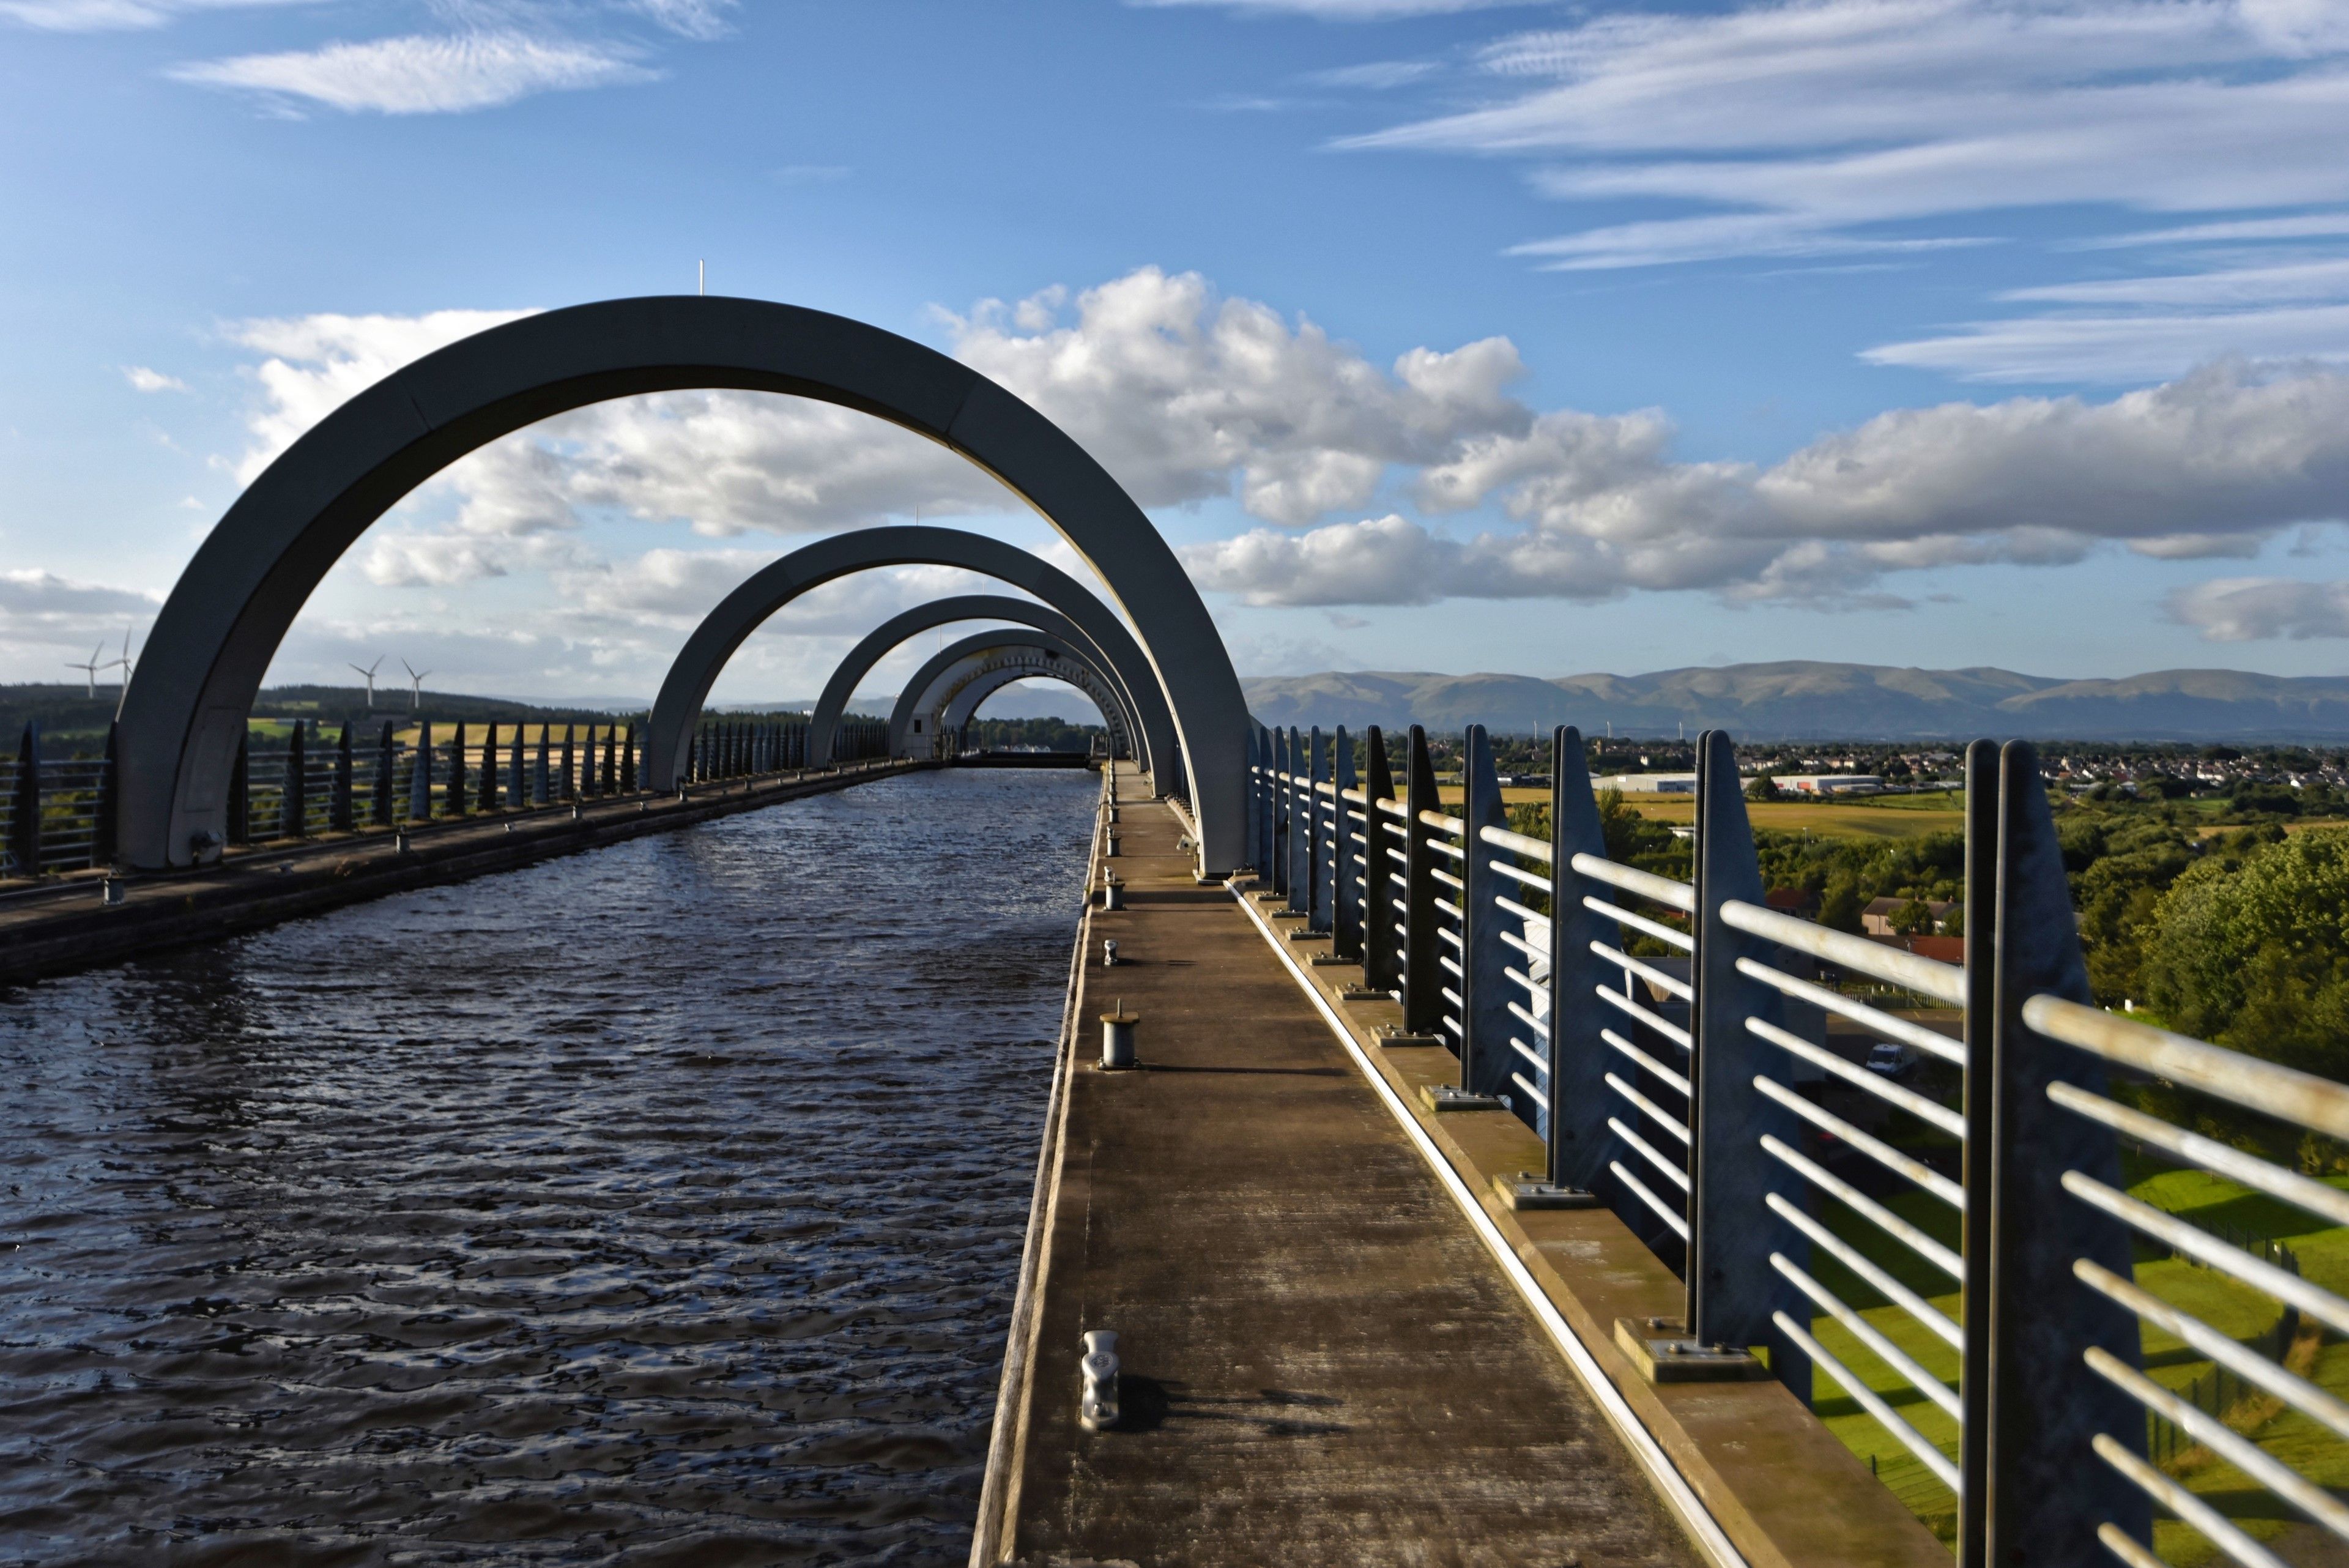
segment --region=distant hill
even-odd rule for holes
[[[2063,680],[1983,667],[1948,670],[1812,661],[1788,661],[1675,670],[1638,676],[1584,674],[1551,680],[1491,673],[1341,672],[1247,680],[1243,684],[1252,712],[1268,725],[1421,725],[1449,732],[1476,722],[1497,732],[1533,733],[1572,723],[1593,734],[1662,736],[1721,727],[1744,739],[1967,739],[1974,737],[2137,741],[2286,740],[2349,742],[2349,678],[2284,678],[2223,670],[2170,670],[2116,680]]]

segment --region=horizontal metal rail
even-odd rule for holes
[[[1721,919],[1734,929],[1949,1004],[1962,1007],[1967,994],[1963,968],[1924,958],[1749,903],[1729,899],[1721,905]]]

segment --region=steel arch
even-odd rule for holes
[[[125,701],[120,738],[122,850],[134,866],[185,865],[223,839],[228,781],[253,700],[285,631],[327,571],[378,517],[419,484],[466,454],[522,427],[584,405],[635,395],[686,389],[738,389],[809,397],[869,413],[937,441],[992,473],[1047,519],[1102,577],[1112,599],[1130,615],[1173,714],[1203,839],[1203,869],[1244,864],[1246,711],[1237,680],[1204,604],[1170,548],[1114,480],[1065,432],[1003,388],[936,351],[863,322],[772,302],[696,296],[613,300],[554,311],[490,329],[406,366],[351,399],[292,445],[244,491],[201,546],[163,606]]]
[[[920,632],[957,621],[992,619],[1007,621],[1055,636],[1092,655],[1093,661],[1116,681],[1130,745],[1143,768],[1154,766],[1146,729],[1137,722],[1137,699],[1128,681],[1130,671],[1095,645],[1077,624],[1057,611],[1033,602],[995,595],[963,595],[937,600],[909,609],[885,622],[854,646],[831,676],[812,714],[809,730],[808,756],[817,763],[829,759],[836,727],[859,682],[882,658]]]
[[[1089,688],[1074,675],[1087,674],[1103,689],[1110,689],[1106,674],[1092,664],[1079,649],[1048,634],[1019,629],[978,632],[951,644],[926,660],[902,691],[888,720],[893,754],[908,754],[913,720],[941,715],[964,684],[988,672],[986,660],[1008,653],[1041,652],[1070,667],[1067,671],[1022,666],[1009,680],[1046,675],[1064,680],[1101,703],[1104,691]]]

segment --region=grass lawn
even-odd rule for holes
[[[2228,1226],[2288,1243],[2300,1256],[2302,1276],[2333,1291],[2349,1290],[2349,1231],[2323,1226],[2298,1210],[2199,1171],[2172,1169],[2127,1156],[2124,1177],[2135,1197],[2204,1226]],[[1954,1538],[1955,1499],[1902,1445],[1823,1373],[1815,1384],[1815,1408],[1854,1453],[1873,1460],[1881,1480],[1945,1541]],[[2215,1272],[2144,1249],[2134,1270],[2140,1286],[2243,1343],[2267,1346],[2281,1313],[2274,1301]],[[2266,1451],[2335,1493],[2349,1488],[2349,1445],[2327,1429],[2263,1397],[2236,1397],[2225,1418]],[[2189,1448],[2163,1465],[2257,1539],[2272,1540],[2298,1525],[2298,1515],[2204,1449]],[[1832,1318],[1820,1317],[1812,1329],[1824,1345],[1940,1449],[1954,1459],[1958,1437],[1955,1421],[1914,1390]],[[1832,1260],[1816,1255],[1810,1272],[1924,1368],[1956,1386],[1957,1353]],[[1820,1216],[1830,1228],[1954,1319],[1961,1301],[1951,1282],[1849,1210],[1828,1202]],[[2158,1384],[2183,1392],[2213,1375],[2213,1365],[2168,1334],[2148,1328],[2143,1337],[2146,1371]],[[2289,1357],[2293,1366],[2336,1395],[2349,1397],[2349,1349],[2304,1332]],[[2178,1568],[2218,1561],[2216,1552],[2189,1525],[2164,1520],[2156,1525],[2155,1550]],[[1957,1244],[1956,1213],[1930,1195],[1911,1191],[1888,1202],[1904,1217],[1951,1246]]]

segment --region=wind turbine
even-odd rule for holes
[[[119,668],[122,672],[122,684],[119,694],[116,719],[119,721],[127,698],[133,665],[130,656],[131,630],[126,627],[122,655],[100,668]]]
[[[98,661],[103,652],[103,640],[94,649],[92,660],[82,663],[67,661],[67,667],[84,670],[86,674],[88,698],[95,699],[95,676],[98,670],[112,667]]]
[[[352,663],[347,666],[361,674],[366,683],[367,710],[372,711],[374,706],[376,672],[386,656],[379,656],[373,665],[362,668]]]
[[[402,658],[403,668],[407,670],[410,677],[412,684],[412,711],[420,711],[420,693],[421,682],[431,671],[418,672]]]

